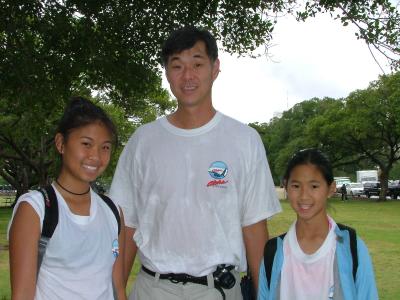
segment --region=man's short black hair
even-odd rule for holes
[[[205,43],[207,54],[211,61],[214,62],[218,57],[218,49],[217,44],[215,39],[208,30],[204,29],[197,28],[193,26],[187,26],[172,32],[164,43],[162,47],[161,55],[162,63],[164,67],[167,65],[168,60],[171,55],[178,53],[191,48],[199,41],[203,41]]]

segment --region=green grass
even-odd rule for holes
[[[400,257],[399,253],[400,245],[400,200],[393,200],[385,202],[376,202],[372,200],[362,199],[351,200],[344,203],[335,198],[331,200],[330,204],[329,213],[336,221],[350,226],[355,228],[360,237],[364,240],[368,247],[373,261],[380,299],[385,300],[400,299],[400,285],[395,283],[399,282],[400,274]],[[7,226],[11,213],[11,208],[0,208],[0,300],[6,299],[10,299],[9,282],[9,272],[6,234]],[[269,232],[271,237],[275,236],[287,231],[295,216],[287,201],[281,201],[284,211],[271,219],[268,223]],[[139,262],[136,261],[128,283],[128,289],[129,291],[140,267]]]
[[[6,195],[0,195],[0,207],[9,207],[14,200],[15,200],[15,196],[14,195],[10,195],[4,196]]]
[[[11,215],[11,208],[0,207],[0,300],[11,299],[10,292],[9,267],[8,252],[8,248],[7,235],[6,237],[8,222]]]

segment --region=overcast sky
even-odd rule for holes
[[[336,98],[345,97],[354,90],[367,88],[370,82],[377,79],[382,72],[374,60],[365,42],[356,39],[353,26],[343,27],[339,21],[335,21],[328,15],[321,15],[303,22],[297,22],[292,16],[279,19],[274,31],[272,44],[276,45],[270,50],[273,61],[265,57],[254,59],[246,57],[239,58],[220,52],[221,72],[214,84],[213,93],[213,103],[218,110],[245,123],[256,122],[268,122],[277,113],[285,111],[297,103],[315,97],[329,97]],[[382,66],[386,72],[391,71],[384,61],[380,57]],[[164,87],[168,86],[164,80]]]

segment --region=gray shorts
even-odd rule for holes
[[[146,273],[142,270],[139,271],[132,291],[129,296],[129,300],[178,300],[182,299],[189,300],[222,300],[223,298],[221,292],[214,288],[214,283],[212,274],[208,275],[208,285],[197,284],[188,282],[189,283],[174,283],[167,279],[159,279],[158,274],[154,277]],[[236,278],[236,282],[234,287],[230,289],[223,289],[227,300],[242,300],[242,297],[240,287],[240,274],[236,271],[231,271]]]

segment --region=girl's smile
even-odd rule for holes
[[[288,198],[299,219],[307,220],[308,221],[321,216],[326,216],[326,205],[327,199],[335,192],[335,184],[328,185],[325,179],[318,168],[311,164],[301,164],[292,169],[287,185],[287,190]]]

